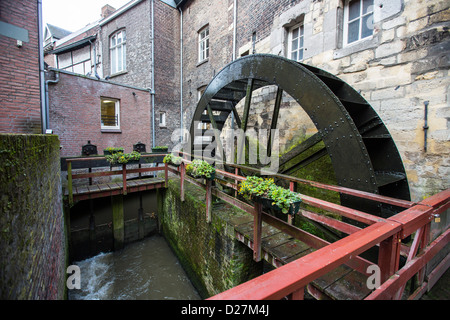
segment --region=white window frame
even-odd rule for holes
[[[101,104],[104,102],[110,102],[108,101],[115,102],[115,112],[116,122],[114,126],[110,125],[104,125],[104,123],[102,119],[101,120],[101,129],[110,130],[120,130],[120,100],[112,98],[105,97],[101,97]],[[100,112],[101,117],[102,117],[102,113]]]
[[[118,31],[111,35],[110,40],[110,55],[111,73],[112,75],[117,73],[126,71],[126,33],[125,29],[123,29]],[[121,56],[122,63],[119,63],[119,57]],[[121,53],[118,52],[121,51]],[[120,39],[120,44],[119,42]]]
[[[343,42],[344,46],[348,46],[369,39],[373,38],[373,27],[372,30],[372,34],[363,38],[362,37],[362,25],[363,17],[370,15],[372,15],[372,24],[373,22],[374,8],[373,4],[373,0],[372,1],[372,7],[370,10],[370,5],[367,13],[363,14],[363,5],[364,1],[370,1],[368,0],[345,0],[344,9],[344,31],[343,38],[344,36]],[[349,24],[357,20],[360,20],[359,27],[358,35],[358,39],[349,43],[348,38]],[[360,11],[358,17],[350,21],[349,20],[349,5],[351,1],[356,1],[360,2]]]
[[[166,121],[166,112],[160,112],[159,115],[159,127],[165,127],[167,126]]]
[[[209,26],[204,26],[198,33],[198,63],[208,60],[209,56],[210,47],[209,42]]]
[[[292,60],[298,61],[302,61],[304,56],[304,28],[303,23],[299,23],[289,28],[288,33],[288,58]],[[293,36],[295,28],[299,30],[298,37],[294,40],[297,40],[297,49],[293,50],[292,42],[294,41]],[[292,56],[293,52],[297,52],[297,58],[293,60]],[[299,58],[299,55],[300,51],[302,56],[303,57]]]

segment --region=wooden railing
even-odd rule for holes
[[[168,173],[167,166],[141,167],[141,164],[150,163],[162,163],[162,160],[165,154],[142,154],[141,158],[138,162],[125,164],[115,165],[112,166],[107,163],[106,158],[101,156],[89,157],[82,157],[68,158],[64,159],[66,165],[68,185],[67,183],[68,193],[68,200],[70,205],[72,205],[74,201],[73,194],[73,179],[89,179],[117,175],[122,175],[122,189],[121,193],[125,195],[127,194],[127,174],[139,174],[147,172],[165,171],[165,176],[166,184],[167,186]],[[73,173],[73,164],[76,163],[78,168],[86,168],[90,171],[86,173]],[[97,167],[108,167],[110,170],[96,172],[92,172],[91,169]],[[128,168],[126,167],[133,164],[139,164],[139,168]],[[113,170],[113,167],[121,167],[121,170]]]
[[[268,223],[311,246],[317,250],[301,258],[213,297],[210,299],[280,299],[287,296],[294,299],[302,299],[305,287],[311,282],[345,263],[363,274],[370,274],[368,267],[375,264],[358,256],[373,246],[379,246],[377,267],[380,271],[380,285],[365,299],[401,299],[407,281],[418,273],[419,288],[411,294],[410,299],[418,298],[447,270],[450,260],[447,255],[428,277],[428,281],[424,281],[425,266],[435,255],[447,245],[450,239],[450,232],[445,225],[441,234],[430,242],[430,233],[431,223],[450,208],[450,189],[417,203],[337,186],[324,184],[279,174],[273,176],[288,181],[292,191],[294,183],[301,183],[321,189],[334,191],[383,203],[390,204],[405,208],[405,210],[389,218],[383,218],[302,194],[302,199],[307,204],[368,225],[362,229],[338,220],[301,209],[298,214],[341,231],[349,235],[335,242],[330,243],[290,224],[265,213],[257,202],[253,205],[243,202],[213,187],[210,182],[201,183],[185,175],[185,164],[189,163],[190,155],[181,153],[185,159],[178,169],[169,168],[169,171],[180,175],[181,197],[184,197],[184,181],[186,180],[206,189],[207,218],[209,222],[211,211],[211,199],[212,195],[236,206],[253,215],[254,219],[254,236],[253,243],[254,259],[258,262],[261,258],[261,221]],[[216,182],[238,191],[238,182],[247,179],[237,174],[238,169],[257,171],[257,169],[230,164],[236,168],[235,174],[216,169]],[[401,240],[415,233],[414,240],[410,247],[403,245]],[[406,264],[400,269],[400,253],[407,257]]]
[[[127,192],[126,174],[165,170],[166,187],[169,171],[180,176],[181,192],[181,200],[184,201],[185,180],[206,190],[206,221],[210,221],[213,195],[239,208],[252,215],[254,228],[253,241],[253,254],[256,261],[261,260],[261,226],[263,221],[318,250],[256,278],[215,296],[210,299],[280,299],[287,296],[296,299],[302,299],[304,290],[309,283],[341,265],[345,264],[362,273],[368,274],[368,269],[373,263],[358,256],[373,246],[379,246],[378,262],[381,284],[365,299],[400,299],[407,281],[418,273],[419,287],[409,298],[418,298],[443,274],[450,264],[450,260],[448,256],[438,265],[425,281],[424,268],[433,257],[449,243],[450,233],[445,225],[437,237],[430,238],[431,222],[450,208],[450,189],[417,203],[360,191],[342,187],[324,184],[279,174],[273,175],[288,182],[291,190],[299,183],[325,190],[333,191],[405,208],[405,210],[389,218],[383,218],[350,208],[302,194],[303,203],[322,209],[359,222],[367,226],[362,228],[345,222],[302,209],[297,214],[338,230],[349,235],[337,241],[330,243],[294,226],[291,221],[285,222],[263,211],[261,205],[246,203],[214,187],[211,181],[202,182],[186,175],[185,165],[190,163],[191,155],[184,153],[179,153],[184,159],[179,167],[169,166],[128,169],[124,164],[121,170],[72,174],[72,161],[92,161],[93,157],[85,158],[66,159],[68,175],[69,203],[71,200],[72,180],[122,174],[123,178],[123,194]],[[230,164],[235,169],[235,173],[216,169],[216,182],[237,192],[239,183],[247,178],[237,174],[239,169],[258,171],[257,169]],[[415,233],[414,240],[410,247],[403,245],[400,241]],[[406,264],[400,269],[400,253],[407,258]],[[142,157],[161,157],[158,161],[162,163],[162,154],[149,154]]]

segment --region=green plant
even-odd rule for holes
[[[167,150],[168,148],[168,146],[156,146],[151,148],[153,149],[151,150]]]
[[[249,176],[246,180],[240,183],[239,193],[243,195],[245,199],[251,200],[255,200],[257,201],[261,198],[266,198],[272,200],[271,205],[280,208],[283,213],[288,213],[292,203],[301,201],[300,195],[287,189],[281,187],[275,184],[273,178],[268,178],[264,179],[260,177],[254,176]]]
[[[182,158],[174,155],[170,153],[166,155],[163,160],[164,163],[172,164],[176,165],[180,165],[182,161]]]
[[[112,165],[117,164],[125,164],[129,162],[129,161],[138,160],[140,159],[140,153],[136,151],[134,151],[130,153],[125,153],[119,152],[108,155],[105,156],[106,160]]]
[[[208,179],[213,179],[215,175],[215,168],[206,162],[206,161],[198,159],[196,159],[186,166],[186,173],[191,176],[195,178],[199,178],[204,177]]]
[[[124,149],[121,147],[109,147],[103,150],[106,151],[110,153],[111,154],[119,152],[122,152],[123,154]]]

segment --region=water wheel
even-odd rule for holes
[[[317,133],[313,135],[296,147],[297,154],[308,150],[322,141],[325,146],[307,158],[307,163],[297,163],[298,168],[315,161],[326,154],[330,157],[338,185],[410,201],[409,187],[403,164],[392,137],[380,118],[367,101],[349,85],[337,77],[321,69],[277,56],[265,54],[256,54],[240,58],[224,67],[209,83],[197,105],[190,129],[191,138],[190,143],[193,150],[204,149],[209,142],[196,138],[195,134],[199,132],[196,127],[196,122],[207,123],[215,129],[221,131],[226,120],[233,113],[237,126],[246,131],[252,92],[257,89],[269,85],[277,85],[277,94],[272,121],[272,128],[276,128],[282,93],[286,92],[300,104],[317,129]],[[379,204],[372,201],[341,194],[341,204],[356,209],[387,218],[401,209]],[[243,117],[240,118],[236,111],[236,104],[245,98]]]

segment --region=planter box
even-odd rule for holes
[[[168,147],[162,148],[153,148],[152,146],[152,153],[167,153],[168,149]]]
[[[211,176],[211,178],[206,178],[208,177],[201,175],[203,176],[196,176],[189,174],[188,175],[193,178],[196,179],[200,179],[213,180],[215,179],[215,171]]]
[[[267,198],[260,197],[255,200],[257,201],[263,205],[265,207],[272,210],[281,212],[282,210],[281,208],[276,205],[274,205],[272,204],[273,200],[268,198]],[[291,215],[291,216],[295,214],[299,210],[302,200],[299,200],[290,204],[289,210],[287,214]]]
[[[111,155],[119,152],[123,152],[123,150],[119,150],[113,151],[103,150],[104,155]]]

